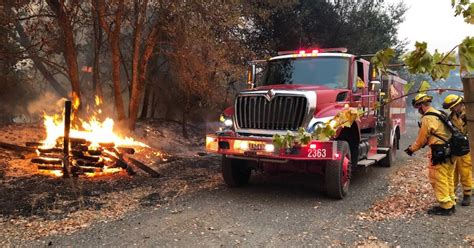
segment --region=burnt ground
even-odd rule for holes
[[[164,176],[155,180],[144,175],[132,177],[116,175],[108,178],[80,179],[77,183],[42,177],[37,175],[12,181],[10,189],[5,186],[10,177],[11,163],[1,166],[3,173],[0,195],[3,202],[1,207],[2,246],[83,246],[87,247],[108,246],[181,247],[196,246],[200,247],[235,246],[333,246],[392,247],[403,246],[442,247],[451,246],[472,247],[474,240],[473,207],[458,207],[455,215],[449,217],[429,216],[424,213],[433,202],[432,192],[426,178],[426,162],[423,152],[412,158],[400,153],[396,165],[390,168],[370,167],[356,171],[353,177],[349,195],[342,201],[328,199],[324,194],[320,178],[300,175],[254,175],[249,186],[237,189],[228,189],[223,183],[219,173],[219,158],[212,156],[192,156],[194,152],[182,155],[183,159],[157,167]],[[414,125],[402,139],[402,147],[406,147],[416,134]],[[79,189],[80,194],[71,194],[71,189]],[[34,194],[41,195],[36,201],[32,201]],[[199,149],[189,144],[188,149]]]

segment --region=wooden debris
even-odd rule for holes
[[[17,145],[3,142],[0,142],[0,148],[21,152],[32,152],[36,151],[36,149],[32,147],[28,147],[22,146]]]
[[[156,178],[161,176],[161,175],[150,167],[139,161],[133,158],[125,156],[123,156],[123,159],[149,174],[151,177],[155,177]]]
[[[42,164],[46,164],[61,165],[63,160],[56,158],[38,157],[36,158],[34,158],[30,161],[33,163]]]

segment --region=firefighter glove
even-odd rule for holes
[[[413,156],[414,152],[412,151],[410,145],[408,148],[404,150],[407,155],[412,156]]]

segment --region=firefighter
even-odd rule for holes
[[[428,210],[428,214],[439,215],[452,215],[455,211],[455,204],[454,181],[453,177],[454,173],[454,167],[451,161],[448,146],[444,140],[448,140],[451,136],[451,132],[438,117],[431,115],[425,115],[426,113],[433,112],[440,114],[442,113],[431,106],[433,97],[423,93],[420,93],[413,99],[412,104],[414,108],[418,109],[418,112],[422,115],[420,128],[417,139],[404,151],[411,156],[415,152],[429,144],[430,148],[429,159],[430,160],[429,173],[429,181],[433,188],[435,196],[440,206],[434,206]]]
[[[471,154],[469,153],[463,156],[453,156],[453,160],[455,165],[454,180],[454,186],[456,190],[460,180],[462,186],[463,192],[463,199],[461,203],[462,206],[468,206],[471,204],[472,186],[472,169]],[[450,94],[444,99],[443,106],[444,109],[450,109],[451,111],[449,118],[456,128],[457,128],[465,135],[467,135],[467,123],[466,119],[465,106],[463,102],[463,97],[454,94]]]

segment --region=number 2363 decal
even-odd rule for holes
[[[327,154],[327,153],[326,149],[309,149],[308,152],[308,158],[326,158]]]

